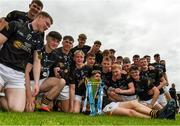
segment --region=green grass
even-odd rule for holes
[[[177,115],[175,121],[171,120],[150,119],[145,119],[128,117],[118,116],[95,116],[93,117],[81,114],[73,114],[56,112],[48,113],[44,112],[24,113],[16,113],[0,112],[0,125],[45,125],[134,125],[132,126],[137,125],[180,125],[180,115]]]

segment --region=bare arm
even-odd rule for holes
[[[126,90],[118,88],[115,89],[115,92],[119,94],[128,94],[126,95],[130,94],[134,94],[135,92],[135,88],[133,83],[131,81],[128,85],[128,89]]]
[[[29,88],[30,88],[30,78],[29,74],[32,69],[32,64],[28,63],[26,66],[25,73],[25,83],[26,89]]]
[[[166,72],[164,73],[164,77],[166,81],[166,84],[168,87],[169,83],[168,78]]]
[[[32,96],[30,82],[30,78],[29,74],[32,69],[32,64],[28,63],[26,66],[25,73],[25,79],[26,93],[26,111],[28,112],[32,112],[34,109],[35,105],[34,104],[34,100]]]
[[[0,33],[0,47],[6,42],[8,38],[7,37]]]
[[[160,89],[165,86],[166,86],[166,81],[164,77],[164,76],[160,78],[160,82],[159,86],[156,87],[159,89]]]
[[[153,107],[158,98],[160,92],[158,88],[154,86],[151,90],[152,90],[153,94],[153,96],[151,102],[151,106]]]
[[[34,88],[35,86],[34,91],[35,89],[34,95],[37,95],[39,91],[39,82],[41,67],[41,60],[39,59],[37,51],[35,51],[34,54],[33,70],[34,82]]]

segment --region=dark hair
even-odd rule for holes
[[[121,56],[117,56],[117,59],[123,59],[123,57]]]
[[[95,54],[91,53],[87,53],[86,55],[86,59],[89,57],[96,57]]]
[[[32,0],[31,4],[35,3],[36,4],[41,7],[42,10],[43,8],[43,3],[39,0]]]
[[[131,63],[130,59],[128,58],[130,57],[124,57],[123,60],[123,64]]]
[[[142,60],[146,60],[147,62],[147,59],[143,57],[144,58],[140,58],[140,62]]]
[[[149,55],[145,55],[144,58],[151,57]]]
[[[154,57],[160,57],[160,54],[155,54]]]
[[[99,70],[93,70],[91,74],[92,74],[92,76],[98,73],[101,74],[101,71]]]
[[[57,39],[59,41],[63,40],[62,39],[62,37],[60,33],[55,31],[52,31],[48,33],[47,36],[50,37]]]
[[[87,36],[86,35],[82,33],[83,34],[79,34],[78,38],[81,39],[86,40],[87,38]]]
[[[106,49],[102,52],[103,58],[105,56],[109,56],[110,55],[110,51],[107,49]]]
[[[113,55],[108,56],[110,57],[113,62],[116,60],[116,57]]]
[[[50,19],[51,23],[52,24],[53,24],[53,20],[51,16],[46,12],[45,11],[41,11],[37,16],[37,17],[42,16]]]
[[[94,43],[94,44],[101,45],[101,42],[98,40],[97,39]]]
[[[132,57],[134,58],[139,58],[141,57],[137,54]]]
[[[63,37],[63,40],[66,40],[67,39],[73,42],[74,42],[74,38],[72,36],[68,35],[67,35]]]
[[[138,67],[133,65],[133,67],[132,65],[130,69],[129,70],[130,72],[134,70],[134,71],[137,70],[139,71],[139,68]]]
[[[113,49],[109,49],[109,51],[114,53],[117,52]]]

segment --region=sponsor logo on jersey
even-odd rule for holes
[[[24,42],[24,43],[18,40],[16,40],[13,42],[13,46],[18,49],[22,49],[29,53],[31,53],[31,45],[26,42]]]
[[[23,43],[17,40],[15,42],[14,40],[13,46],[18,49],[20,49],[22,47]]]

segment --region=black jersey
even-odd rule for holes
[[[1,31],[0,32],[1,33],[9,39],[3,44],[3,46],[0,51],[0,63],[1,63],[7,66],[16,70],[24,72],[26,64],[27,64],[29,56],[33,55],[33,54],[35,50],[39,50],[42,48],[43,44],[43,39],[40,32],[34,32],[30,23],[22,23],[24,24],[14,21],[12,21]]]
[[[154,95],[150,95],[148,94],[150,90],[154,87],[153,83],[147,78],[143,77],[141,77],[140,80],[137,81],[133,79],[131,77],[130,80],[131,78],[135,86],[135,89],[136,93],[140,100],[145,101],[152,99],[152,96]]]
[[[90,67],[86,65],[84,65],[85,69],[87,69],[87,73],[86,77],[89,78],[92,76],[92,71],[95,69],[92,67]]]
[[[15,10],[11,12],[5,17],[5,20],[8,22],[14,21],[17,21],[21,23],[29,23],[33,21],[33,20],[28,17],[28,12],[24,12],[16,10]],[[41,33],[40,33],[43,38],[44,38],[45,33],[43,32]]]
[[[72,63],[72,59],[70,55],[71,54],[67,54],[63,53],[62,48],[62,47],[58,48],[56,50],[58,57],[58,61],[56,65],[53,67],[60,67],[61,71],[58,72],[60,72],[60,76],[66,80],[66,85],[70,84],[69,83],[69,80],[70,70],[73,69],[72,66],[73,68]]]
[[[140,76],[150,79],[150,80],[156,87],[160,85],[160,80],[162,77],[163,76],[161,72],[160,74],[160,71],[156,69],[152,70],[142,71],[140,73]],[[164,93],[164,91],[162,88],[160,90],[159,88],[160,94]]]
[[[105,82],[105,88],[106,86],[105,90],[106,89],[110,86],[110,81],[112,77],[112,72],[108,72],[106,73],[102,72],[101,76],[103,81]]]
[[[172,98],[176,100],[177,100],[177,98],[176,89],[171,87],[169,90],[169,92]]]
[[[52,51],[51,53],[47,53],[45,50],[45,47],[44,47],[39,51],[38,52],[39,56],[41,59],[41,66],[40,79],[46,78],[49,77],[51,71],[49,70],[51,69],[53,65],[57,64],[58,60],[58,56],[56,51]],[[30,80],[34,80],[33,76],[33,72],[31,69],[30,76]],[[31,59],[30,63],[33,64],[33,60]]]
[[[128,90],[129,88],[129,83],[134,82],[130,79],[128,79],[124,76],[121,76],[121,78],[115,81],[111,79],[110,82],[110,87],[117,88],[119,88],[123,90]],[[129,96],[134,95],[136,94],[129,94],[131,95],[127,94],[121,94],[124,95]]]
[[[130,77],[130,73],[125,73],[124,75],[124,73],[121,75],[127,79],[131,78]]]
[[[123,75],[120,79],[116,80],[117,81],[112,80],[112,77],[110,80],[110,87],[116,88],[120,88],[124,90],[127,89],[128,89],[128,83],[129,83]]]
[[[151,65],[153,66],[161,72],[159,73],[163,73],[166,72],[166,68],[164,64],[158,63],[156,62]]]
[[[100,68],[98,66],[94,65],[91,67],[87,65],[84,65],[85,69],[89,70],[88,71],[87,76],[85,77],[90,78],[92,77],[92,73],[95,69],[96,70],[100,71]]]
[[[95,64],[101,64],[102,60],[103,60],[103,56],[101,51],[100,51],[96,53],[95,56]]]
[[[84,96],[85,94],[86,88],[85,84],[87,83],[86,80],[86,78],[88,74],[89,69],[87,67],[83,66],[83,67],[79,69],[77,68],[75,68],[75,69],[71,71],[71,75],[69,76],[70,82],[70,84],[75,84],[75,94],[77,95]]]
[[[7,22],[16,21],[23,23],[31,22],[32,20],[28,17],[28,13],[27,12],[17,11],[19,10],[15,10],[11,12],[5,17],[5,19]]]

